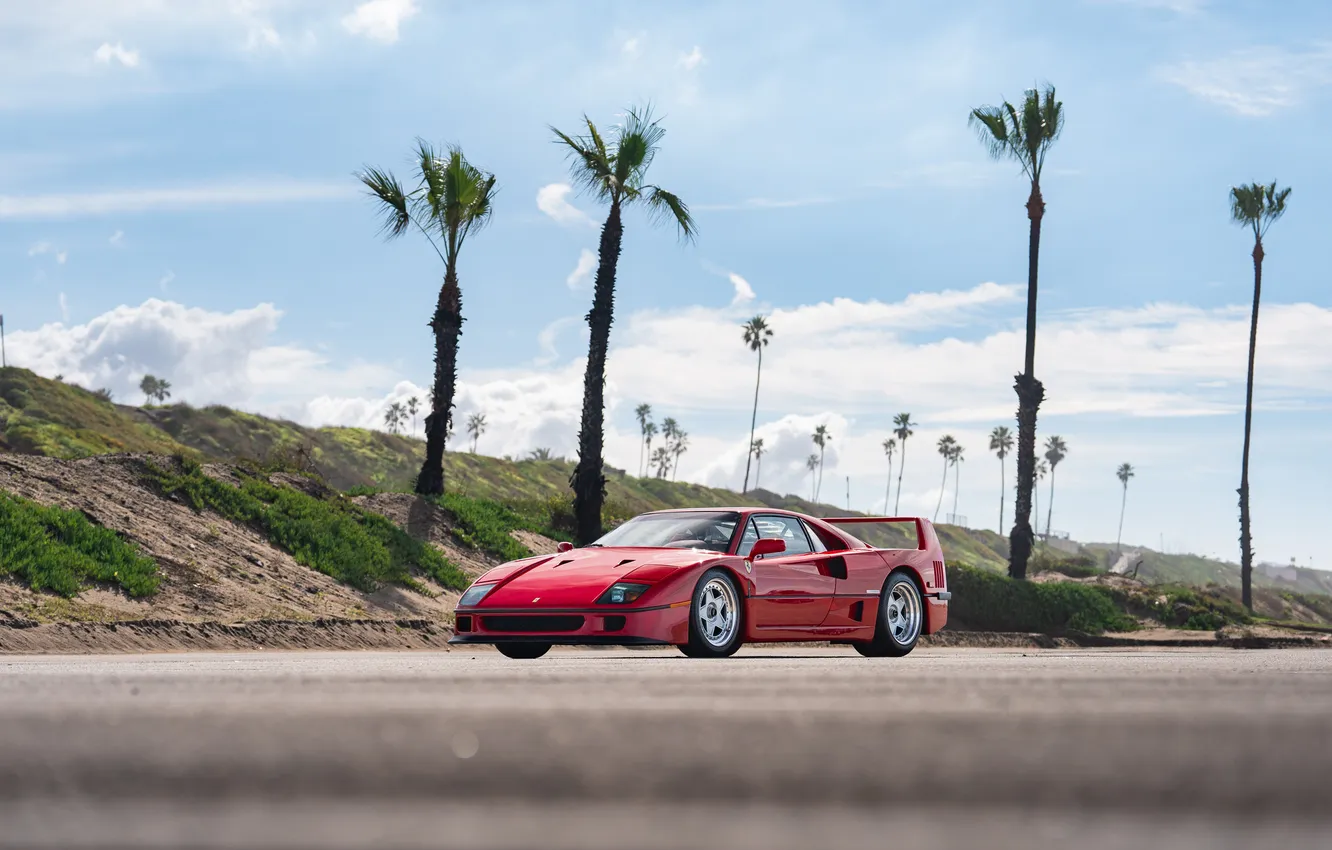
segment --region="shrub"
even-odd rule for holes
[[[1005,576],[951,563],[948,570],[948,583],[953,595],[949,613],[972,628],[1001,631],[1029,631],[1056,634],[1072,631],[1093,634],[1109,631],[1123,631],[1137,628],[1137,623],[1120,609],[1118,596],[1107,588],[1064,582],[1039,583],[1013,580]]]
[[[164,495],[179,497],[197,511],[211,510],[233,521],[254,528],[301,563],[363,591],[372,591],[386,581],[415,587],[409,571],[415,565],[445,587],[464,590],[471,580],[433,547],[413,539],[383,516],[364,511],[338,494],[322,499],[290,488],[278,487],[260,477],[244,474],[239,488],[205,475],[196,461],[178,456],[179,473],[149,465],[150,477]]]
[[[36,591],[51,591],[66,597],[76,596],[86,580],[114,583],[135,598],[151,595],[157,591],[161,579],[156,563],[141,554],[135,546],[110,530],[91,523],[83,513],[44,506],[0,491],[0,572],[15,575]]]
[[[1252,618],[1240,604],[1223,596],[1220,592],[1211,592],[1179,585],[1166,585],[1152,589],[1159,595],[1150,601],[1148,614],[1166,625],[1191,630],[1213,631],[1229,624],[1246,624],[1252,622]]]
[[[1106,572],[1096,566],[1095,559],[1086,555],[1062,556],[1046,550],[1042,550],[1031,559],[1030,570],[1032,574],[1047,573],[1057,573],[1073,578],[1086,578]]]
[[[446,493],[434,501],[451,514],[455,521],[453,535],[463,544],[489,553],[506,561],[530,556],[532,552],[512,537],[510,531],[520,529],[541,532],[540,528],[530,518],[526,518],[507,506],[491,500],[469,497],[454,493]]]

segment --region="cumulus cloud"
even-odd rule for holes
[[[569,184],[553,183],[542,187],[538,190],[536,201],[539,210],[560,224],[595,227],[595,223],[583,212],[569,203],[568,198],[573,190]]]
[[[366,37],[382,43],[392,43],[398,41],[400,24],[420,11],[414,0],[370,0],[356,7],[354,11],[342,19],[342,25],[349,33]]]
[[[598,256],[590,250],[582,249],[576,266],[566,279],[566,283],[570,289],[579,289],[584,287],[591,281],[592,273],[596,267]]]
[[[114,62],[128,68],[136,68],[140,63],[140,53],[136,50],[126,49],[120,41],[113,45],[108,42],[101,45],[93,54],[95,61],[101,64],[110,64]]]

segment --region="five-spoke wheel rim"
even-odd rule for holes
[[[715,648],[722,648],[729,644],[735,633],[738,623],[737,602],[734,589],[730,583],[722,578],[713,578],[706,583],[700,592],[697,601],[696,621],[699,633],[707,644]]]
[[[902,581],[894,585],[889,593],[886,606],[886,617],[889,630],[894,640],[900,645],[910,645],[919,634],[922,616],[920,596],[916,588],[908,581]]]

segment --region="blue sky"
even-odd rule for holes
[[[351,174],[367,162],[407,174],[413,138],[456,143],[500,180],[494,222],[465,249],[461,412],[485,411],[491,423],[480,450],[518,455],[539,445],[571,453],[577,426],[582,318],[591,296],[582,252],[594,249],[603,209],[574,193],[547,124],[576,130],[583,113],[607,126],[627,104],[653,102],[668,131],[651,177],[692,204],[701,232],[694,246],[632,213],[627,221],[610,370],[610,462],[637,467],[632,407],[644,399],[691,431],[681,477],[736,487],[742,472],[754,362],[738,341],[741,319],[770,312],[778,332],[766,362],[759,418],[768,445],[765,485],[802,492],[809,430],[826,421],[835,431],[822,496],[840,502],[850,475],[853,507],[880,510],[886,467],[879,446],[893,412],[910,409],[921,424],[908,449],[902,508],[932,514],[941,490],[935,439],[951,432],[967,446],[958,506],[974,525],[997,523],[999,463],[985,451],[988,428],[1012,422],[1026,264],[1025,185],[1012,164],[990,162],[966,122],[967,111],[1048,79],[1065,102],[1068,126],[1047,167],[1038,370],[1048,389],[1039,432],[1064,436],[1072,450],[1057,472],[1054,526],[1082,539],[1113,539],[1120,497],[1114,467],[1134,462],[1125,539],[1233,559],[1251,242],[1226,219],[1230,185],[1274,178],[1294,187],[1290,212],[1268,238],[1254,459],[1255,535],[1260,558],[1332,567],[1332,547],[1315,533],[1332,498],[1327,422],[1332,392],[1332,318],[1321,231],[1329,216],[1326,107],[1332,88],[1332,9],[1323,4],[1163,0],[1003,3],[862,3],[790,4],[464,3],[426,0],[51,1],[0,10],[0,301],[14,361],[131,398],[144,371],[170,376],[184,401],[228,403],[316,423],[377,424],[387,403],[421,391],[430,373],[431,340],[424,324],[441,274],[437,258],[420,239],[385,244]]]

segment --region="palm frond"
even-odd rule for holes
[[[418,137],[416,155],[421,184],[419,191],[414,194],[418,209],[418,218],[423,220],[444,231],[445,208],[447,204],[447,189],[445,181],[446,162],[442,162],[438,153],[431,144]]]
[[[397,179],[389,172],[373,167],[367,167],[358,177],[369,190],[369,194],[380,202],[383,218],[381,231],[386,238],[396,238],[411,226],[411,220],[408,199]]]
[[[614,159],[616,180],[622,186],[638,189],[642,184],[643,177],[654,159],[660,141],[666,133],[659,120],[653,118],[651,104],[641,109],[633,107],[627,110],[624,122],[617,127],[616,148]]]
[[[677,226],[681,240],[692,241],[696,238],[697,227],[685,203],[676,195],[656,186],[646,186],[644,200],[650,214],[656,222],[674,222]]]
[[[986,146],[989,155],[994,159],[1001,160],[1010,154],[1009,131],[1003,107],[987,106],[973,109],[969,117],[969,122],[975,129],[982,144]]]
[[[589,119],[584,117],[593,134],[588,137],[573,137],[550,125],[550,130],[555,134],[557,143],[564,145],[571,162],[571,175],[580,189],[587,191],[599,198],[610,199],[614,177],[614,165],[606,151],[604,142]]]

